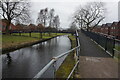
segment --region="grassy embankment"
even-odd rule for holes
[[[51,33],[50,37],[48,33],[44,33],[46,34],[42,35],[42,38],[40,38],[40,33],[31,33],[31,37],[30,38],[29,33],[21,33],[21,36],[19,36],[19,33],[15,33],[11,35],[2,35],[2,47],[0,47],[4,50],[8,50],[9,49],[10,50],[12,48],[17,47],[21,48],[25,46],[26,45],[40,41],[45,41],[43,40],[47,39],[57,36],[61,35],[66,35],[63,33],[57,33],[57,34],[56,36],[56,33]]]
[[[59,33],[55,34],[57,33],[51,33],[49,36],[49,33],[42,33],[42,39],[45,39],[53,37],[60,35],[65,35],[65,33]],[[41,39],[41,33],[31,33],[31,37],[36,38],[37,38]],[[21,37],[22,36],[30,37],[30,34],[28,33],[21,33]],[[14,33],[11,35],[16,35],[20,36],[20,34],[18,33]]]
[[[120,45],[116,45],[115,48],[116,50],[120,51]]]
[[[116,43],[115,48],[117,51],[114,51],[115,55],[114,53],[115,58],[120,60],[120,45],[118,43],[117,45]],[[118,53],[118,51],[119,51],[119,52]]]
[[[75,64],[75,58],[74,60],[75,51],[75,50],[69,54],[63,62],[61,66],[59,68],[56,73],[56,78],[67,78],[69,75]],[[72,48],[76,47],[76,40],[75,36],[69,35],[69,37],[71,41],[71,46],[72,44],[71,48]]]

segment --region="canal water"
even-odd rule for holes
[[[58,36],[60,37],[54,38],[52,39],[35,45],[28,47],[17,50],[13,52],[11,52],[7,54],[2,55],[2,77],[5,78],[33,78],[48,62],[49,64],[49,62],[52,58],[53,57],[60,55],[60,54],[65,52],[69,50],[71,48],[71,44],[69,38],[66,36]],[[64,58],[60,58],[56,63],[56,65],[54,68],[52,64],[51,67],[46,71],[44,75],[42,75],[42,78],[53,78],[54,76],[54,70],[57,70],[58,68],[65,58],[64,56]]]

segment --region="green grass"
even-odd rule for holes
[[[66,35],[63,33],[57,33],[58,34],[56,35],[56,33],[52,33],[51,33],[50,37],[48,33],[44,33],[43,32],[42,37],[41,39],[40,33],[31,33],[31,37],[30,38],[29,33],[21,33],[21,36],[19,36],[19,33],[14,33],[11,35],[2,35],[2,48],[8,48],[12,46],[17,46],[28,43],[35,42],[39,40],[47,39],[53,37],[57,36],[57,35]]]
[[[56,33],[50,33],[50,36],[49,33],[42,33],[42,38],[45,38],[46,39],[46,38],[51,38],[51,37],[58,36],[58,35],[69,35],[67,33],[58,33],[56,34]],[[37,38],[41,38],[41,36],[40,35],[41,33],[31,33],[31,37],[37,37]],[[22,36],[27,36],[30,37],[30,34],[29,33],[21,33]],[[19,36],[19,33],[13,33],[12,35],[18,35]]]
[[[74,53],[76,52],[74,51],[70,53],[63,62],[62,64],[56,72],[56,78],[67,78],[69,75],[75,64]],[[70,40],[71,38],[71,44],[73,49],[76,45],[76,40],[75,36],[69,35]]]
[[[120,51],[120,45],[115,45],[115,49],[119,51]]]
[[[27,43],[37,41],[40,39],[28,37],[21,36],[17,36],[7,35],[2,35],[2,48],[7,48],[13,46]]]

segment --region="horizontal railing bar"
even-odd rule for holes
[[[98,33],[103,36],[108,36],[106,37],[110,39],[112,38],[110,37],[115,38],[115,36],[109,35],[102,33]],[[115,41],[119,41],[120,43],[120,40],[119,39],[115,39]],[[93,32],[92,31],[92,33],[93,33]],[[95,32],[95,34],[96,34],[96,33]]]
[[[120,42],[120,40],[116,39],[114,40]]]
[[[118,51],[118,50],[114,48],[114,50],[120,53],[120,51]]]
[[[77,66],[79,62],[78,60],[76,64],[74,67],[66,80],[70,80],[69,79],[73,73]]]
[[[40,78],[45,71],[57,60],[53,59],[40,71],[34,78],[37,79],[35,78]]]
[[[64,53],[63,53],[60,55],[54,58],[58,59],[64,56],[65,55],[66,55],[76,49],[80,47],[81,46],[78,46],[74,48]]]
[[[102,33],[98,33],[98,34],[109,37],[113,37],[114,39],[115,36],[110,35]],[[93,31],[92,33],[94,33]],[[95,32],[95,34],[96,34],[96,33]]]
[[[81,46],[78,46],[74,48],[64,53],[63,53],[60,55],[56,57],[52,58],[52,60],[39,72],[34,78],[40,78],[45,71],[56,61],[60,58],[68,54],[74,50],[80,47]],[[33,80],[34,80],[35,79],[33,79]]]

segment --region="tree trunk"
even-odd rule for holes
[[[89,31],[89,24],[87,24],[87,31]]]
[[[51,21],[50,19],[49,27],[51,27]]]
[[[29,32],[29,37],[31,37],[31,32]]]
[[[57,32],[56,30],[56,34],[57,36]]]
[[[11,22],[12,21],[8,21],[5,29],[6,34],[10,34],[10,30],[9,30]]]
[[[42,32],[40,32],[40,39],[42,39]]]
[[[44,28],[46,24],[46,20],[44,18]]]
[[[51,36],[50,33],[49,31],[49,36]]]

